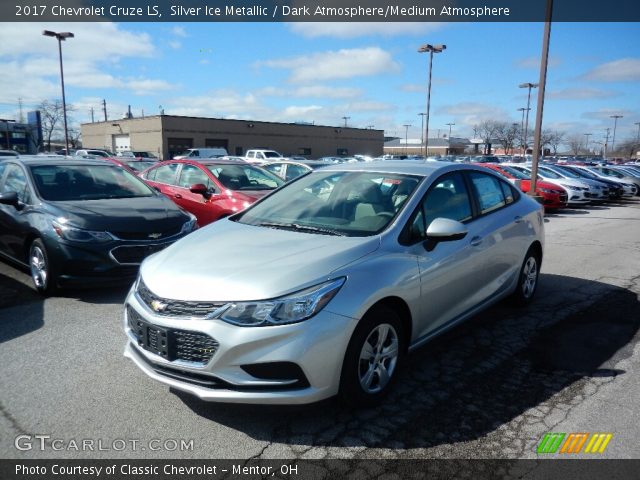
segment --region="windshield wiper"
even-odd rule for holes
[[[345,234],[339,231],[334,230],[326,228],[318,227],[307,225],[303,225],[295,223],[287,224],[288,223],[268,222],[263,222],[256,225],[272,228],[277,228],[286,230],[299,231],[304,231],[322,234],[340,236],[346,236]]]

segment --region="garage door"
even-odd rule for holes
[[[128,134],[124,134],[120,135],[113,135],[113,149],[115,153],[117,153],[128,150],[131,150],[130,143],[130,138]]]

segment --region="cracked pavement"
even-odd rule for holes
[[[544,432],[612,432],[613,438],[602,458],[640,458],[640,381],[640,302],[640,200],[632,200],[614,204],[563,211],[546,217],[546,248],[536,301],[524,310],[500,303],[410,355],[395,390],[383,405],[375,409],[351,410],[332,400],[309,406],[286,407],[209,404],[150,380],[121,355],[125,340],[120,321],[126,289],[74,292],[43,301],[30,289],[28,275],[0,261],[0,458],[184,458],[283,459],[362,459],[363,473],[377,467],[366,459],[457,458],[539,458],[535,450]],[[144,446],[150,439],[193,439],[193,451],[139,450],[53,451],[49,440],[45,450],[18,451],[14,446],[14,438],[22,433],[51,435],[51,439],[101,439],[109,446],[117,439],[138,439]]]

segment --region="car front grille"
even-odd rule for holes
[[[180,233],[181,227],[170,230],[161,232],[148,233],[148,231],[144,232],[133,232],[117,231],[111,232],[113,235],[122,240],[132,240],[145,241],[168,238],[176,235]]]
[[[118,263],[128,265],[135,264],[139,264],[148,256],[162,250],[172,243],[162,243],[164,244],[140,245],[127,245],[119,246],[111,250],[110,254]]]
[[[204,365],[209,362],[219,347],[219,343],[209,335],[199,332],[161,327],[145,321],[132,306],[127,306],[127,314],[129,327],[135,339],[140,347],[170,361],[185,361]]]
[[[225,302],[195,301],[186,301],[162,298],[152,293],[140,278],[136,292],[139,299],[149,308],[158,315],[171,317],[192,318],[204,318],[209,314],[225,305]]]

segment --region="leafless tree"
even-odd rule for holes
[[[637,140],[637,138],[633,138],[624,141],[619,144],[619,146],[616,146],[616,150],[615,153],[625,158],[633,158],[637,153],[640,149],[640,145]]]
[[[573,155],[578,155],[582,147],[584,140],[583,135],[577,134],[572,134],[567,138],[567,142]]]
[[[64,114],[61,100],[57,99],[53,100],[43,100],[37,108],[41,113],[41,120],[44,139],[46,142],[46,150],[50,152],[51,146],[51,141],[54,135],[64,136]],[[73,106],[67,103],[66,107],[68,124],[71,123],[68,113],[74,110]]]
[[[515,146],[516,140],[519,136],[519,129],[517,124],[511,124],[507,122],[496,122],[496,131],[494,135],[495,139],[499,141],[502,145],[506,154],[509,154],[513,152]]]
[[[493,120],[483,120],[480,124],[473,126],[474,132],[482,138],[485,146],[485,154],[489,154],[491,151],[491,146],[496,137],[499,127],[500,122]]]
[[[563,144],[566,132],[556,131],[552,131],[549,137],[548,142],[553,151],[553,155],[557,155],[558,149],[561,144]]]

